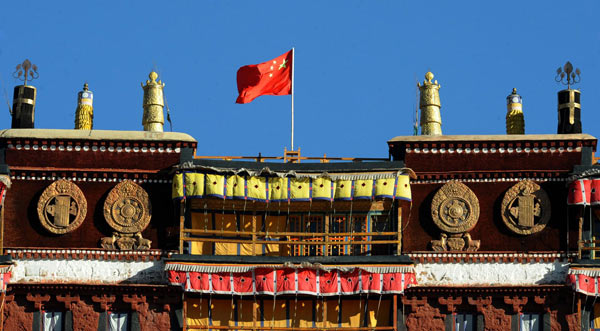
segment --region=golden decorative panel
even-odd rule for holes
[[[433,221],[438,228],[442,231],[455,234],[462,233],[469,231],[475,226],[478,220],[480,212],[479,202],[475,194],[465,185],[457,181],[450,181],[440,188],[436,193],[433,198],[431,206],[431,212]]]
[[[150,222],[152,210],[149,198],[147,192],[140,186],[130,180],[125,180],[114,187],[109,193],[104,204],[104,216],[109,225],[119,233],[136,233],[144,230]]]
[[[87,202],[81,190],[73,183],[64,179],[60,179],[53,183],[44,190],[39,199],[37,209],[38,215],[42,226],[47,230],[56,234],[64,234],[72,231],[79,227],[85,218],[87,211]]]
[[[501,207],[502,213],[502,218],[507,227],[514,233],[522,235],[528,235],[542,231],[546,227],[551,215],[551,207],[550,200],[546,192],[537,184],[528,180],[524,180],[511,187],[506,193],[503,199]]]

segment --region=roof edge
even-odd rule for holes
[[[185,133],[175,132],[130,131],[106,130],[86,130],[64,129],[5,129],[0,131],[0,139],[12,139],[27,138],[31,139],[80,140],[138,140],[161,141],[166,141],[197,142],[193,137]]]

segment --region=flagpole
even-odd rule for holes
[[[293,152],[294,148],[294,81],[295,77],[294,73],[295,65],[295,49],[293,46],[292,51],[292,75],[291,96],[291,149]]]

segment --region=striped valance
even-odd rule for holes
[[[224,269],[217,271],[211,267],[206,269],[199,265],[198,269],[186,267],[180,268],[181,264],[167,264],[167,276],[171,285],[180,285],[187,292],[236,295],[269,295],[298,294],[322,296],[329,296],[350,295],[366,293],[383,294],[402,294],[406,288],[417,284],[416,277],[412,265],[400,266],[389,266],[393,269],[379,271],[375,269],[369,271],[362,267],[354,267],[346,271],[335,269],[328,270],[301,268],[277,268],[260,266],[243,270],[235,268],[228,270]]]
[[[336,200],[370,199],[381,198],[411,200],[410,180],[409,175],[401,172],[355,173],[338,174],[334,175],[323,173],[318,176],[314,175],[306,176],[297,175],[293,177],[277,176],[258,176],[234,174],[225,174],[196,171],[184,171],[175,174],[173,180],[172,197],[177,200],[186,197],[198,198],[209,197],[263,201],[300,201],[323,200],[331,201]]]

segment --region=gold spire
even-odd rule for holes
[[[517,94],[517,89],[514,87],[512,92],[507,98],[506,130],[507,135],[517,134],[524,134],[525,130],[524,115],[522,109],[522,100],[521,96]]]
[[[439,85],[436,79],[433,83],[434,74],[427,71],[423,85],[417,84],[420,90],[420,103],[419,107],[421,110],[421,118],[420,122],[421,128],[421,135],[442,135],[440,110],[441,106],[439,95],[440,83]]]
[[[146,85],[141,84],[144,91],[143,106],[144,110],[142,124],[144,128],[144,131],[163,131],[164,119],[163,111],[164,103],[163,92],[164,84],[160,79],[157,83],[158,74],[153,71],[149,75],[150,79],[146,81]]]
[[[93,95],[92,91],[89,91],[87,82],[83,87],[83,91],[78,92],[78,103],[75,116],[75,129],[82,130],[92,130],[93,126]]]

